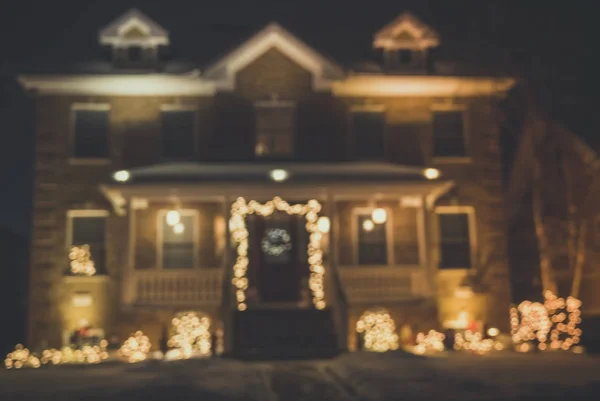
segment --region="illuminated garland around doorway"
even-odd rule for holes
[[[325,269],[323,265],[323,251],[321,245],[323,234],[319,229],[317,224],[318,214],[321,210],[321,204],[316,200],[311,200],[306,204],[291,205],[280,198],[276,197],[271,201],[261,204],[255,201],[246,202],[244,198],[239,198],[232,204],[230,223],[230,230],[233,240],[237,245],[237,258],[233,268],[234,277],[232,282],[236,289],[237,306],[239,311],[247,310],[246,293],[248,286],[248,279],[246,275],[249,263],[248,255],[249,241],[249,235],[245,221],[246,215],[255,214],[266,217],[277,211],[283,211],[290,215],[300,215],[306,217],[306,228],[310,235],[307,251],[310,270],[309,286],[312,293],[313,304],[318,309],[323,309],[327,306],[324,297],[324,277]]]

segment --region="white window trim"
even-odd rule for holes
[[[163,248],[164,244],[163,239],[164,239],[163,226],[162,222],[169,210],[167,209],[160,209],[157,215],[157,244],[156,248],[157,252],[157,258],[156,265],[158,270],[165,270],[163,266]],[[194,254],[194,260],[192,268],[193,269],[199,268],[199,211],[195,209],[180,209],[179,211],[181,216],[194,216],[194,234],[193,238]],[[166,269],[169,271],[182,271],[189,270],[189,268],[183,268],[179,269]]]
[[[362,227],[358,227],[358,216],[363,215],[370,215],[374,209],[370,207],[357,207],[352,209],[352,220],[351,224],[352,236],[353,260],[353,265],[360,268],[395,266],[394,255],[393,222],[393,217],[391,208],[384,207],[387,213],[386,230],[387,261],[387,264],[383,265],[363,265],[359,264],[359,231]]]
[[[73,218],[98,217],[102,217],[106,219],[110,216],[110,212],[108,210],[100,209],[73,209],[67,211],[67,217],[66,238],[65,249],[67,254],[73,244]],[[104,235],[105,241],[105,252],[107,252],[107,241],[108,225],[106,221],[105,226],[105,231]]]
[[[363,112],[380,113],[383,115],[384,125],[383,130],[384,152],[382,155],[382,159],[386,160],[387,156],[386,148],[388,130],[387,115],[388,109],[386,105],[378,103],[364,103],[362,104],[355,104],[350,106],[350,111],[347,117],[347,121],[350,133],[350,141],[348,141],[348,152],[353,157],[356,153],[356,138],[353,121],[353,114]]]
[[[469,112],[468,104],[462,103],[446,102],[448,103],[435,103],[430,107],[431,117],[431,132],[432,138],[434,141],[433,122],[434,113],[440,111],[462,111],[463,127],[463,138],[465,150],[465,156],[437,156],[433,155],[434,149],[432,145],[432,157],[434,164],[468,164],[472,162],[472,158],[470,150],[470,135]]]
[[[111,141],[110,134],[111,129],[110,124],[110,119],[111,105],[108,103],[91,103],[73,103],[71,106],[70,115],[69,140],[68,144],[69,150],[69,164],[76,165],[106,165],[111,163],[110,150],[110,145]],[[107,158],[82,158],[76,157],[74,153],[75,137],[76,135],[75,128],[76,110],[108,111],[109,115],[109,122],[107,134],[107,139],[109,146]]]
[[[475,208],[472,206],[458,206],[438,206],[435,208],[436,220],[436,230],[437,250],[436,267],[439,272],[444,272],[466,271],[478,269],[478,263],[477,256],[478,250],[476,222]],[[448,268],[446,269],[440,268],[441,256],[441,239],[440,226],[438,216],[441,214],[467,214],[468,218],[469,230],[470,254],[471,258],[471,267],[457,268]]]
[[[271,157],[292,158],[295,152],[294,145],[296,132],[295,131],[295,125],[296,117],[295,113],[296,107],[296,103],[292,101],[282,100],[274,98],[273,99],[267,100],[255,101],[254,104],[255,110],[271,108],[288,108],[293,110],[294,114],[294,123],[289,133],[290,137],[290,152],[287,154],[279,154],[272,156],[268,155],[262,156],[256,154],[256,139],[254,145],[254,154],[256,158],[263,159],[268,159]],[[257,126],[255,129],[255,140],[258,136],[259,132]]]
[[[193,156],[194,158],[198,156],[199,148],[198,150],[199,144],[199,116],[198,109],[197,105],[187,104],[162,104],[160,107],[160,122],[161,126],[159,127],[160,131],[160,156],[162,160],[174,160],[171,158],[167,158],[163,156],[163,145],[162,138],[163,134],[162,129],[162,113],[172,111],[190,111],[194,112],[193,144],[194,142]]]

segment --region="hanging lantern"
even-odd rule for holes
[[[364,220],[362,224],[362,228],[367,232],[371,232],[374,228],[375,225],[374,224],[372,220],[366,219],[368,220]]]
[[[177,223],[173,228],[173,232],[176,234],[182,234],[185,230],[185,228],[183,224],[181,223]]]
[[[318,230],[322,233],[328,233],[330,230],[330,219],[325,216],[321,216],[317,221],[317,226]]]
[[[181,216],[178,210],[169,210],[166,216],[167,224],[171,226],[175,226],[176,225],[180,222]]]
[[[377,208],[373,210],[372,215],[372,221],[376,224],[382,224],[386,222],[387,220],[387,212],[385,209],[381,208]]]

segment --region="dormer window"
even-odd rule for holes
[[[400,65],[410,65],[412,61],[412,58],[413,54],[412,50],[406,49],[402,49],[398,51]]]
[[[155,67],[158,61],[159,46],[169,46],[169,39],[168,32],[160,26],[138,10],[134,9],[129,11],[110,24],[100,32],[99,40],[102,45],[108,45],[112,47],[113,61],[116,67],[123,68],[150,68]]]
[[[430,28],[419,21],[416,17],[409,13],[404,13],[397,18],[376,34],[373,45],[375,49],[383,49],[384,59],[384,68],[388,70],[417,69],[425,69],[427,62],[427,54],[429,49],[435,47],[439,44],[439,39],[437,34]]]

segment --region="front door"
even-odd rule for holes
[[[249,222],[250,246],[250,270],[254,270],[254,282],[257,288],[258,301],[262,303],[296,303],[300,301],[302,288],[308,273],[306,246],[307,235],[305,228],[304,218],[300,216],[290,215],[284,212],[275,212],[271,216],[265,217],[253,215]]]

